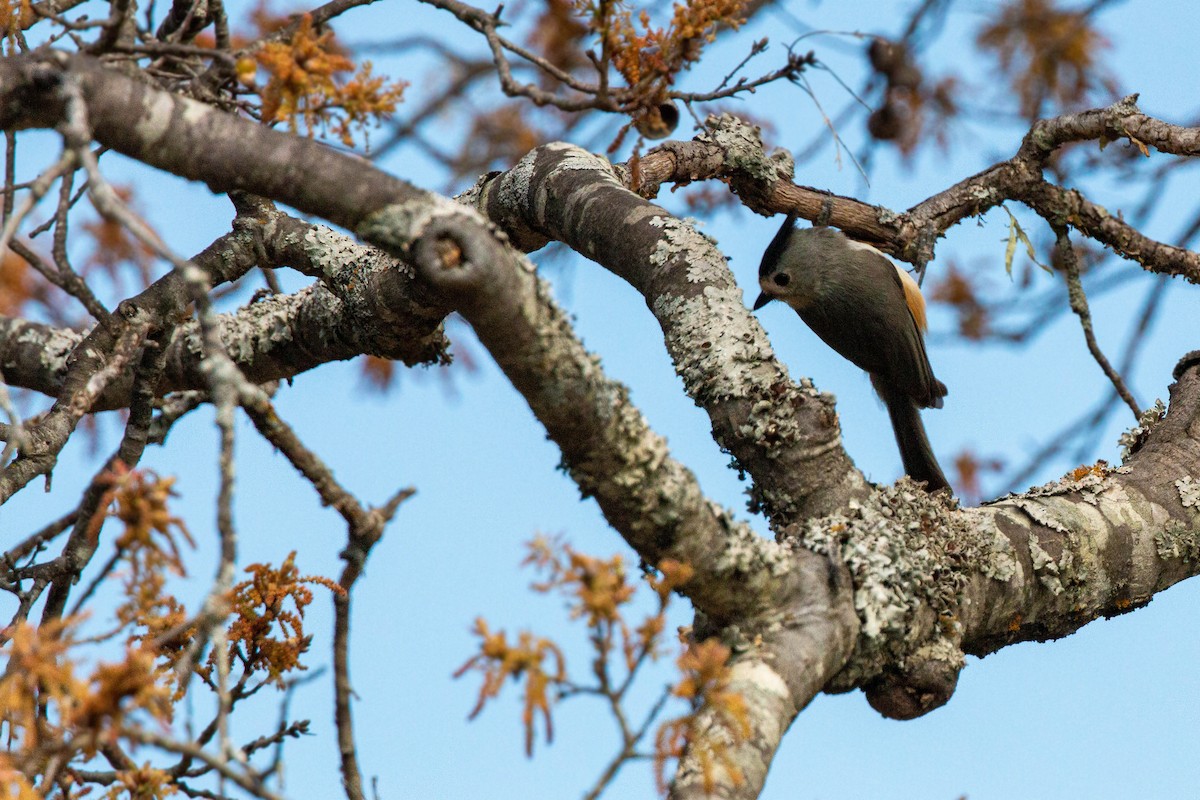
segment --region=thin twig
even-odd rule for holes
[[[622,766],[627,762],[641,757],[636,747],[645,736],[672,695],[669,686],[658,698],[637,730],[625,735],[621,747],[604,769],[594,785],[584,796],[584,800],[596,800],[614,780]]]
[[[233,413],[236,403],[235,381],[244,379],[224,349],[216,313],[209,299],[209,279],[205,271],[167,248],[148,226],[128,209],[100,172],[95,157],[78,143],[87,139],[85,109],[77,86],[69,86],[64,89],[67,94],[67,121],[64,125],[64,137],[76,146],[76,153],[89,175],[89,194],[94,205],[101,214],[122,224],[141,242],[173,265],[186,283],[198,314],[204,358],[200,369],[209,382],[220,433],[219,484],[217,503],[217,526],[220,543],[220,557],[213,583],[198,616],[190,625],[195,625],[196,631],[185,657],[180,659],[177,668],[179,685],[184,685],[207,643],[228,613],[226,594],[232,585],[236,561],[237,543],[233,522],[232,503],[234,480],[234,426]]]
[[[61,175],[75,167],[76,157],[72,151],[64,150],[59,159],[50,167],[39,175],[29,188],[29,193],[21,204],[8,216],[0,233],[0,262],[7,258],[9,251],[9,245],[21,223],[37,204]]]
[[[71,170],[62,176],[59,194],[59,201],[53,218],[54,232],[52,243],[52,255],[57,271],[52,275],[42,272],[54,284],[79,300],[97,322],[106,323],[109,318],[109,312],[82,278],[71,267],[67,243],[69,213],[78,197],[72,197],[75,171]]]
[[[60,535],[73,525],[77,516],[77,512],[73,510],[67,514],[55,520],[4,553],[4,560],[9,568],[29,555],[35,552],[45,544]]]
[[[1079,318],[1089,350],[1122,399],[1131,410],[1136,420],[1141,416],[1141,409],[1119,373],[1115,370],[1100,348],[1096,339],[1086,296],[1080,278],[1078,259],[1065,227],[1053,226],[1057,239],[1057,244],[1065,269],[1070,307]]]
[[[254,772],[247,767],[244,771],[233,768],[227,760],[217,757],[203,748],[187,742],[181,742],[163,734],[140,728],[133,729],[127,728],[120,732],[122,737],[184,756],[205,764],[218,774],[254,796],[266,800],[285,800],[282,796],[268,789]]]

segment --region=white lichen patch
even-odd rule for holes
[[[1109,489],[1113,484],[1111,477],[1115,474],[1128,474],[1129,468],[1124,466],[1115,468],[1109,466],[1105,460],[1099,460],[1095,464],[1076,468],[1059,479],[1028,490],[1023,494],[1024,498],[1054,497],[1078,492],[1082,499],[1093,504],[1097,502],[1100,495]],[[1010,501],[1013,498],[1003,498]]]
[[[968,193],[972,199],[985,203],[990,204],[994,197],[998,195],[998,190],[988,185],[980,184],[976,184],[970,187]]]
[[[648,260],[652,268],[666,269],[684,263],[686,281],[699,290],[684,296],[662,294],[653,299],[653,312],[663,323],[667,338],[667,345],[675,360],[675,367],[690,394],[699,404],[762,394],[764,384],[775,384],[783,380],[766,336],[758,322],[746,311],[743,293],[732,281],[724,256],[711,241],[686,222],[670,216],[654,216],[647,223],[662,231]]]
[[[624,465],[608,477],[613,484],[624,489],[634,491],[652,482],[652,477],[669,457],[669,450],[665,439],[645,429],[644,422],[636,411],[629,407],[627,401],[622,404],[616,424],[621,431],[620,441],[624,442],[625,448],[622,454]],[[665,524],[668,520],[660,518],[651,518],[655,524]],[[669,505],[657,506],[660,510],[671,510]],[[654,508],[645,508],[646,513],[653,514]]]
[[[577,171],[594,171],[599,170],[616,181],[610,161],[602,155],[596,154],[571,143],[558,141],[544,145],[541,150],[563,154],[556,159],[552,175],[564,172]]]
[[[782,518],[793,518],[799,510],[794,496],[786,490],[768,488],[760,486],[755,488],[758,504],[773,511],[778,516]]]
[[[665,324],[668,348],[675,358],[675,368],[687,387],[690,395],[699,403],[739,396],[748,396],[756,384],[778,377],[773,351],[757,322],[739,308],[740,294],[736,289],[707,286],[700,293],[687,297],[661,296],[655,300],[653,311]]]
[[[786,683],[780,673],[762,660],[751,658],[737,660],[730,669],[731,675],[731,682],[740,686],[745,685],[752,687],[755,693],[772,696],[778,698],[789,698],[790,692]]]
[[[899,666],[903,668],[913,661],[935,661],[943,663],[958,671],[965,666],[965,656],[958,644],[945,637],[937,637],[931,642],[922,646],[913,652],[912,656],[902,660]]]
[[[979,566],[982,573],[986,576],[1002,582],[1009,582],[1020,573],[1020,564],[1011,541],[1000,530],[996,522],[996,515],[980,509],[965,509],[962,513],[968,517],[968,525],[973,529],[979,531],[980,535],[990,539],[987,557],[981,560]]]
[[[935,619],[956,619],[961,595],[970,573],[981,570],[997,575],[1010,575],[1015,565],[1009,547],[998,547],[994,532],[977,532],[970,514],[958,520],[942,498],[930,496],[903,479],[894,486],[881,487],[864,502],[850,504],[846,512],[810,522],[792,544],[837,557],[848,567],[854,586],[854,603],[862,625],[856,660],[859,678],[870,677],[871,671],[904,656],[934,633],[927,621]]]
[[[143,95],[144,102],[141,114],[134,124],[134,136],[148,147],[154,147],[168,134],[172,117],[177,103],[184,103],[184,100],[168,93],[148,93]]]
[[[215,113],[212,107],[206,104],[184,97],[173,96],[176,102],[182,105],[181,118],[186,127],[196,127],[202,124]]]
[[[1166,416],[1166,407],[1161,399],[1156,399],[1155,404],[1142,413],[1139,417],[1136,425],[1123,433],[1118,440],[1121,450],[1121,457],[1123,461],[1139,449],[1148,436],[1152,428]]]
[[[1060,576],[1059,565],[1049,553],[1043,548],[1035,535],[1031,535],[1029,539],[1029,550],[1035,574],[1037,574],[1039,581],[1055,596],[1060,595],[1064,590]]]
[[[53,329],[49,333],[30,327],[22,331],[16,339],[16,344],[35,345],[39,349],[39,363],[48,370],[56,373],[66,368],[67,360],[77,345],[81,342],[85,335],[66,329]]]
[[[355,233],[364,239],[374,242],[395,254],[403,252],[415,238],[415,231],[424,228],[430,219],[432,208],[428,202],[413,200],[389,205],[367,216],[358,226]]]
[[[355,234],[398,256],[406,250],[409,244],[423,235],[428,225],[435,219],[446,217],[457,217],[474,224],[485,225],[485,221],[473,210],[448,200],[440,200],[432,196],[426,196],[389,205],[367,216],[355,230]]]
[[[792,561],[788,548],[760,537],[747,524],[728,521],[727,528],[729,532],[724,541],[724,546],[715,563],[716,569],[733,577],[745,575],[754,576],[759,575],[764,570],[777,577],[783,574],[791,567]]]
[[[276,347],[291,342],[294,337],[294,316],[296,305],[287,297],[274,296],[248,305],[235,314],[223,314],[218,317],[220,337],[231,359],[237,363],[250,363],[256,358],[268,354]]]
[[[547,205],[550,201],[549,187],[557,176],[568,173],[585,172],[591,176],[590,185],[584,190],[571,192],[567,198],[566,215],[571,218],[586,218],[588,209],[594,204],[606,204],[604,190],[614,186],[624,188],[608,159],[571,144],[563,142],[553,142],[539,148],[532,153],[554,153],[553,166],[546,178],[535,185],[534,209],[536,221],[541,225],[545,225],[547,214]],[[589,242],[587,256],[595,257],[594,247]],[[528,178],[522,176],[521,180],[534,180],[531,171]],[[660,209],[650,207],[659,213],[665,213]]]
[[[539,151],[535,149],[529,152],[523,157],[506,173],[498,188],[498,199],[505,208],[521,208],[532,184]]]
[[[1180,498],[1181,504],[1186,508],[1195,508],[1200,507],[1200,482],[1195,481],[1189,476],[1184,476],[1174,482]]]
[[[315,224],[306,231],[303,242],[306,254],[312,263],[320,269],[322,275],[333,281],[351,271],[364,272],[379,269],[395,269],[412,278],[414,269],[406,263],[390,256],[378,249],[358,242],[325,226]]]
[[[647,222],[652,227],[661,229],[662,233],[657,239],[655,250],[648,259],[651,265],[660,268],[680,257],[687,263],[687,278],[690,283],[705,283],[722,284],[729,283],[730,279],[725,257],[715,245],[715,240],[702,234],[690,223],[676,217],[659,213]],[[658,212],[657,207],[648,206]]]
[[[1070,530],[1059,516],[1060,508],[1051,508],[1047,498],[1042,497],[1036,498],[1014,497],[1007,501],[1011,505],[1017,507],[1026,514],[1035,522],[1043,526],[1066,534]]]
[[[1003,503],[1019,509],[1040,525],[1063,535],[1062,552],[1055,561],[1043,548],[1032,533],[1029,546],[1034,570],[1040,582],[1056,596],[1067,590],[1081,592],[1105,592],[1108,586],[1107,570],[1103,565],[1106,552],[1110,546],[1109,535],[1115,526],[1125,525],[1134,530],[1142,529],[1146,522],[1132,513],[1127,493],[1106,475],[1093,484],[1091,474],[1082,497],[1086,503],[1073,502],[1070,498],[1061,496],[1043,496],[1036,499],[1010,498]]]
[[[929,496],[904,478],[894,486],[878,488],[865,502],[849,504],[846,512],[810,522],[790,544],[833,555],[845,564],[853,580],[855,607],[862,625],[855,657],[838,682],[844,686],[860,685],[876,675],[885,665],[901,663],[905,657],[944,642],[946,660],[958,664],[957,644],[952,641],[968,582],[979,573],[1006,583],[1020,574],[1021,564],[1010,540],[1001,533],[996,517],[1019,513],[1003,509],[956,509],[941,496]],[[1062,566],[1044,551],[1037,559],[1049,577]]]
[[[765,153],[759,128],[749,124],[735,115],[724,113],[720,115],[710,115],[705,122],[705,131],[698,136],[696,140],[717,144],[724,156],[725,164],[732,169],[746,173],[758,181],[768,184],[781,180],[791,182],[794,174],[794,163],[790,154],[785,151],[779,150],[769,156]]]

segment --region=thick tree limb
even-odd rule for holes
[[[292,136],[149,86],[101,65],[98,61],[53,50],[0,60],[0,128],[52,127],[65,117],[66,83],[77,85],[85,101],[94,139],[132,158],[181,177],[204,182],[217,193],[241,189],[291,205],[353,230],[374,212],[396,202],[435,204],[438,197],[383,173],[367,163],[347,157],[309,139]]]
[[[764,330],[748,312],[742,294],[716,245],[660,208],[623,188],[606,161],[572,146],[549,145],[531,152],[517,167],[489,182],[478,201],[491,217],[521,240],[539,236],[561,241],[618,275],[642,293],[664,332],[666,346],[689,395],[710,415],[716,440],[755,481],[751,493],[755,504],[775,519],[826,513],[867,492],[867,485],[842,448],[839,429],[830,397],[792,383],[774,355]]]
[[[423,240],[414,253],[422,276],[454,301],[456,306],[561,449],[564,469],[572,476],[584,496],[594,496],[608,520],[650,565],[669,557],[694,566],[698,575],[683,589],[706,613],[722,619],[767,606],[767,598],[775,593],[773,572],[784,565],[771,566],[780,553],[705,497],[691,472],[669,456],[665,440],[653,432],[629,399],[626,388],[605,376],[595,356],[586,351],[529,263],[489,235],[472,240],[449,226]]]

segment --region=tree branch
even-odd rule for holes
[[[234,361],[251,382],[259,384],[289,378],[325,363],[369,353],[408,364],[445,362],[447,342],[441,328],[446,306],[414,283],[411,271],[393,258],[327,228],[302,222],[272,209],[261,217],[239,218],[232,233],[221,237],[192,260],[215,270],[241,265],[242,272],[253,266],[291,266],[324,282],[291,295],[277,295],[256,301],[233,314],[220,316],[221,334]],[[0,358],[8,383],[56,397],[62,392],[71,355],[85,338],[83,334],[34,322],[0,316]],[[207,387],[200,365],[197,322],[181,324],[165,344],[166,361],[159,393]],[[152,308],[180,295],[179,279],[170,274],[127,303]],[[90,408],[94,411],[125,407],[130,401],[131,380],[126,376],[116,378]]]

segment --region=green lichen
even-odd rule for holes
[[[371,242],[397,256],[402,255],[413,240],[419,235],[418,231],[424,228],[432,214],[433,208],[427,200],[411,200],[389,205],[370,214],[359,224],[355,232],[360,238]]]
[[[719,516],[727,533],[722,542],[722,552],[717,556],[716,566],[719,571],[726,573],[729,579],[749,577],[761,582],[761,577],[766,574],[776,578],[782,576],[792,568],[794,564],[790,548],[759,536],[747,523],[735,521],[726,509],[710,503],[711,510]]]
[[[379,269],[394,269],[410,277],[415,274],[411,265],[391,257],[376,248],[358,242],[325,226],[313,225],[304,233],[303,244],[307,257],[320,271],[323,276],[336,284],[344,277],[355,274],[363,274]]]
[[[705,131],[696,137],[697,141],[713,143],[719,147],[724,155],[725,164],[731,169],[745,173],[756,180],[768,185],[781,180],[791,183],[794,173],[794,163],[789,153],[777,151],[769,156],[764,151],[760,129],[731,114],[724,113],[720,115],[710,115],[705,122]]]
[[[996,522],[996,516],[981,509],[967,509],[962,512],[968,519],[968,524],[971,529],[977,531],[981,542],[987,542],[985,549],[987,555],[978,562],[981,573],[990,578],[1006,583],[1012,580],[1018,573],[1018,563],[1012,543],[1000,530]]]
[[[1061,578],[1059,565],[1047,551],[1042,548],[1036,535],[1030,535],[1028,547],[1034,571],[1038,578],[1040,583],[1056,596],[1060,595],[1064,590]]]
[[[993,527],[977,529],[973,514],[950,514],[955,509],[942,497],[929,495],[905,478],[893,486],[880,487],[864,502],[851,502],[845,512],[809,522],[789,544],[834,556],[848,567],[854,586],[854,604],[862,625],[856,656],[841,680],[855,686],[877,674],[886,664],[895,663],[944,634],[943,628],[957,618],[962,592],[971,573],[980,571],[1004,580],[1016,570],[1010,547]]]
[[[1160,558],[1168,560],[1178,559],[1190,563],[1196,563],[1200,558],[1200,530],[1189,526],[1177,519],[1171,519],[1153,536],[1157,554]]]
[[[1093,466],[1076,468],[1059,479],[1028,490],[1023,494],[1022,498],[1054,498],[1074,493],[1078,493],[1084,501],[1094,505],[1099,503],[1100,496],[1109,491],[1116,485],[1113,479],[1114,475],[1128,474],[1131,470],[1126,466],[1112,467],[1103,460],[1099,460]],[[1001,498],[1007,500],[1012,498]]]
[[[1151,430],[1158,422],[1165,418],[1166,412],[1166,407],[1161,399],[1156,399],[1155,404],[1141,414],[1135,426],[1121,434],[1118,440],[1122,462],[1139,449],[1148,437]]]

